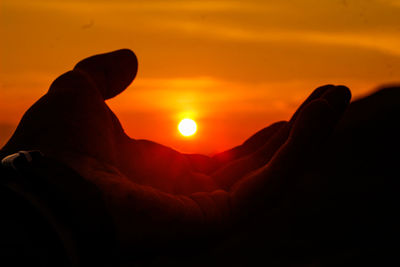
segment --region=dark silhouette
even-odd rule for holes
[[[375,260],[380,263],[395,259],[399,233],[396,215],[399,205],[397,158],[399,132],[397,128],[400,92],[398,87],[384,89],[366,98],[353,102],[347,109],[351,96],[348,87],[328,85],[316,89],[299,108],[288,122],[278,122],[258,132],[241,145],[212,157],[194,154],[183,154],[147,140],[135,140],[125,134],[118,120],[104,101],[122,92],[133,80],[137,71],[137,58],[130,50],[119,50],[114,52],[90,57],[78,63],[73,70],[64,74],[55,80],[47,93],[26,112],[14,134],[0,152],[0,159],[22,150],[19,155],[4,159],[1,171],[2,185],[2,232],[8,233],[3,241],[8,247],[4,254],[15,262],[56,266],[68,265],[79,266],[140,266],[173,264],[182,266],[227,265],[252,266],[262,264],[291,266],[310,265],[336,266],[346,264],[356,265]]]

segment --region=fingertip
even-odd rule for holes
[[[343,85],[338,85],[340,86],[335,86],[326,91],[322,96],[322,99],[326,100],[331,106],[338,114],[342,114],[347,107],[350,101],[351,97],[351,92],[349,88]]]
[[[321,86],[315,89],[310,96],[311,98],[312,96],[313,100],[318,97],[319,97],[328,90],[334,87],[334,85],[332,84],[327,84],[322,86]]]
[[[105,99],[111,98],[117,95],[127,88],[132,82],[135,78],[137,74],[138,68],[138,62],[137,58],[135,54],[132,50],[128,49],[122,49],[114,51],[108,54],[111,62],[109,65],[109,71],[110,71],[108,76],[109,80],[109,86],[112,88],[109,88],[108,93],[105,97]]]
[[[352,95],[351,91],[347,86],[343,85],[339,85],[335,87],[339,90],[340,90],[343,96],[343,98],[346,104],[348,104],[350,101],[352,97]]]
[[[137,58],[135,54],[132,50],[124,48],[126,49],[123,49],[117,50],[108,54],[109,59],[110,57],[111,65],[113,65],[115,69],[113,70],[120,72],[126,76],[126,82],[127,82],[131,83],[136,76],[138,68],[138,62]]]
[[[319,87],[314,90],[300,106],[293,115],[291,119],[290,118],[290,122],[292,125],[295,121],[297,117],[305,106],[306,106],[311,102],[315,100],[320,98],[322,96],[328,91],[334,87],[335,86],[331,84],[327,84]]]
[[[109,99],[119,94],[129,86],[136,76],[138,68],[138,63],[136,55],[129,49],[121,49],[112,52],[96,55],[85,59],[81,61],[74,67],[74,71],[82,73],[88,77],[96,86],[100,91],[104,99]]]
[[[312,101],[317,99],[324,95],[325,93],[335,87],[335,86],[331,84],[327,84],[322,86],[321,86],[315,89],[309,96],[305,101],[304,103],[306,104],[311,102]]]

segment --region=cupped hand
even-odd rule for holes
[[[136,56],[129,50],[124,49],[87,58],[80,62],[70,71],[57,78],[52,84],[48,92],[26,112],[13,136],[1,151],[4,155],[14,153],[20,150],[37,150],[66,164],[100,189],[115,225],[118,240],[122,248],[129,250],[134,247],[151,247],[175,240],[195,240],[200,236],[215,233],[225,227],[233,225],[235,221],[241,221],[245,216],[268,212],[269,203],[276,203],[296,179],[313,151],[329,136],[350,101],[350,92],[346,87],[329,85],[318,88],[303,103],[288,122],[278,122],[258,132],[241,145],[213,157],[183,154],[172,149],[147,140],[136,140],[127,136],[117,118],[104,101],[123,91],[135,78],[138,66]]]

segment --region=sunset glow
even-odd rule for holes
[[[274,0],[267,1],[253,0],[204,0],[138,1],[68,0],[63,1],[47,0],[2,0],[0,7],[0,147],[9,138],[25,111],[46,92],[54,79],[71,69],[79,60],[92,55],[127,47],[136,53],[139,64],[136,79],[124,92],[106,102],[120,120],[126,133],[134,139],[148,139],[187,153],[204,153],[209,155],[238,145],[257,131],[276,121],[289,119],[296,108],[313,89],[324,84],[345,84],[351,89],[355,99],[371,92],[379,85],[398,82],[400,75],[400,37],[399,30],[400,6],[397,0],[294,0],[290,1]],[[201,129],[190,142],[176,131],[177,122],[184,118],[195,118]],[[181,114],[182,111],[196,111],[196,114]]]

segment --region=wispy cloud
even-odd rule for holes
[[[11,1],[5,2],[6,5],[17,6],[24,8],[31,8],[48,9],[64,13],[79,14],[86,16],[90,13],[95,15],[99,13],[107,14],[109,20],[103,27],[118,28],[122,27],[129,32],[127,24],[131,19],[135,27],[131,27],[132,35],[137,31],[164,31],[176,36],[181,34],[185,36],[216,39],[225,41],[248,42],[270,42],[303,43],[357,47],[374,50],[400,57],[400,26],[386,16],[390,10],[387,6],[400,6],[400,2],[391,0],[357,1],[349,1],[347,6],[356,6],[359,10],[359,14],[342,8],[339,1],[333,1],[325,4],[332,9],[330,10],[315,1],[294,1],[290,4],[280,1],[263,2],[258,1],[180,1],[40,1]],[[218,12],[219,16],[210,20],[197,20],[191,14],[210,15],[214,12]],[[331,22],[324,21],[325,28],[320,29],[319,22],[312,23],[316,18],[323,19],[324,14],[333,18]],[[235,13],[242,14],[240,23],[234,23]],[[259,18],[264,17],[264,19],[254,20],[249,13],[256,13]],[[361,31],[358,20],[364,20],[365,25]],[[392,16],[400,16],[400,10],[392,11]],[[383,16],[379,19],[375,17],[379,12]],[[355,15],[351,21],[348,17],[351,13]],[[343,20],[348,22],[347,26],[343,25]],[[307,20],[307,13],[312,14]],[[373,28],[382,23],[380,28]],[[136,26],[139,20],[141,27]],[[313,9],[308,9],[314,4]],[[282,18],[287,18],[286,23]],[[371,12],[376,9],[375,13]]]
[[[264,30],[255,30],[250,28],[232,27],[222,25],[201,23],[182,21],[169,21],[163,23],[161,27],[175,31],[179,31],[185,34],[196,36],[200,36],[203,38],[213,38],[228,41],[251,42],[282,42],[295,44],[296,43],[310,43],[315,44],[357,47],[374,50],[394,55],[395,56],[400,56],[400,35],[396,35],[392,32],[387,33],[385,32],[340,32],[334,31],[330,32],[326,31],[274,29]]]
[[[255,4],[250,2],[236,1],[178,1],[96,1],[46,1],[40,0],[42,1],[9,1],[4,3],[5,5],[12,6],[16,6],[24,8],[41,8],[55,10],[59,10],[64,12],[85,13],[89,11],[105,12],[116,11],[120,11],[149,12],[163,11],[164,12],[176,11],[197,12],[219,12],[223,11],[256,12],[257,10]]]

